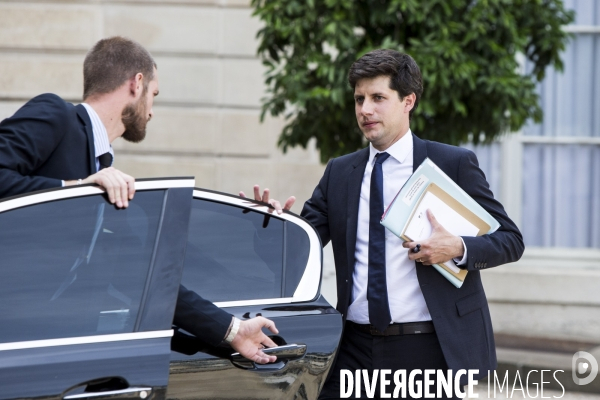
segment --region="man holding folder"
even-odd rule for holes
[[[420,139],[410,131],[410,117],[418,105],[423,88],[419,67],[409,55],[390,50],[376,50],[362,56],[349,69],[349,83],[353,87],[357,122],[370,146],[360,151],[331,160],[311,198],[305,204],[301,214],[316,228],[324,245],[332,241],[336,268],[338,310],[343,316],[345,329],[336,362],[321,394],[320,399],[340,398],[340,370],[369,370],[371,377],[374,370],[406,370],[407,374],[414,370],[478,370],[475,379],[485,376],[497,366],[491,320],[479,270],[517,261],[522,255],[524,247],[521,234],[492,193],[474,154],[466,149]],[[404,242],[379,224],[383,212],[412,173],[428,157],[500,223],[500,228],[492,234],[476,237],[455,237],[438,224],[433,214],[427,214],[434,229],[430,238],[419,242]],[[452,260],[461,268],[469,271],[463,286],[458,290],[430,265]]]

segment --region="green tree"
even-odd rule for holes
[[[291,146],[305,146],[314,136],[322,161],[363,148],[364,141],[355,121],[353,94],[347,82],[347,72],[353,61],[370,50],[378,48],[393,48],[410,54],[420,66],[424,81],[423,97],[411,121],[411,128],[423,138],[454,144],[466,142],[470,137],[474,142],[489,141],[503,133],[517,130],[530,118],[537,122],[541,121],[542,113],[535,90],[536,83],[542,79],[547,65],[562,69],[560,54],[570,36],[561,28],[574,20],[574,12],[565,10],[562,0],[252,0],[255,13],[265,24],[259,32],[260,45],[258,51],[267,70],[266,79],[269,94],[263,101],[262,118],[267,112],[274,116],[285,115],[287,122],[277,143],[286,151]],[[518,60],[526,57],[532,66],[527,72],[521,70]]]

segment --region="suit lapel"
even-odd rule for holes
[[[427,150],[426,141],[420,139],[413,134],[413,173],[427,157]]]
[[[87,112],[87,111],[83,105],[80,104],[76,106],[78,115],[84,127],[86,133],[88,146],[87,147],[88,153],[89,166],[90,175],[96,172],[94,139],[91,121]]]
[[[369,148],[367,147],[357,153],[356,157],[352,160],[348,180],[348,198],[347,209],[348,221],[346,235],[346,243],[348,266],[350,276],[353,272],[354,266],[354,260],[357,232],[358,213],[361,188],[364,173],[369,156]]]

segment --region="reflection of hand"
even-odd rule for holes
[[[135,179],[132,177],[112,167],[108,167],[101,170],[95,174],[89,176],[81,181],[82,184],[94,183],[100,186],[106,191],[110,202],[120,208],[126,208],[128,205],[128,201],[133,199],[135,191]],[[66,181],[65,185],[73,185],[77,184],[77,181]]]
[[[268,203],[278,214],[282,214],[282,210],[290,210],[294,203],[296,199],[294,196],[290,196],[286,201],[283,208],[278,200],[273,199],[269,199],[270,192],[268,188],[265,189],[261,197],[260,190],[260,185],[254,185],[254,199],[261,202]],[[245,193],[243,191],[239,191],[239,196],[246,197]],[[269,212],[273,212],[270,209]]]
[[[230,344],[236,351],[246,358],[260,364],[264,364],[276,361],[276,356],[268,356],[261,350],[265,347],[274,347],[278,346],[268,336],[263,333],[262,328],[267,328],[273,333],[277,335],[278,331],[273,321],[262,317],[257,317],[240,322],[240,328]]]
[[[425,265],[439,264],[458,257],[462,257],[464,253],[463,242],[459,236],[455,236],[448,232],[436,219],[431,210],[427,210],[427,215],[432,227],[432,234],[428,239],[418,242],[420,245],[420,250],[416,253],[412,250],[417,246],[417,242],[410,241],[403,243],[403,247],[408,248],[408,256],[410,260],[417,261]]]

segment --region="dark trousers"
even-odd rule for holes
[[[423,373],[427,369],[447,371],[447,366],[436,333],[389,336],[376,336],[357,330],[352,322],[347,321],[336,361],[319,397],[320,400],[340,399],[340,370],[349,370],[354,376],[356,370],[368,370],[369,377],[373,377],[373,370],[391,369],[391,374],[385,377],[392,382],[386,387],[386,393],[393,395],[394,387],[393,373],[398,370],[406,370],[406,382],[412,370],[420,369]],[[364,380],[361,385],[360,397],[356,397],[356,390],[353,390],[351,398],[380,398],[380,387],[378,378],[374,397],[368,397],[365,389]],[[405,397],[400,392],[398,398],[413,398],[407,389]],[[448,399],[454,399],[455,397],[442,397],[435,398]],[[436,393],[436,387],[432,387],[431,393]],[[423,374],[417,376],[422,383]],[[425,398],[423,390],[421,398]]]

